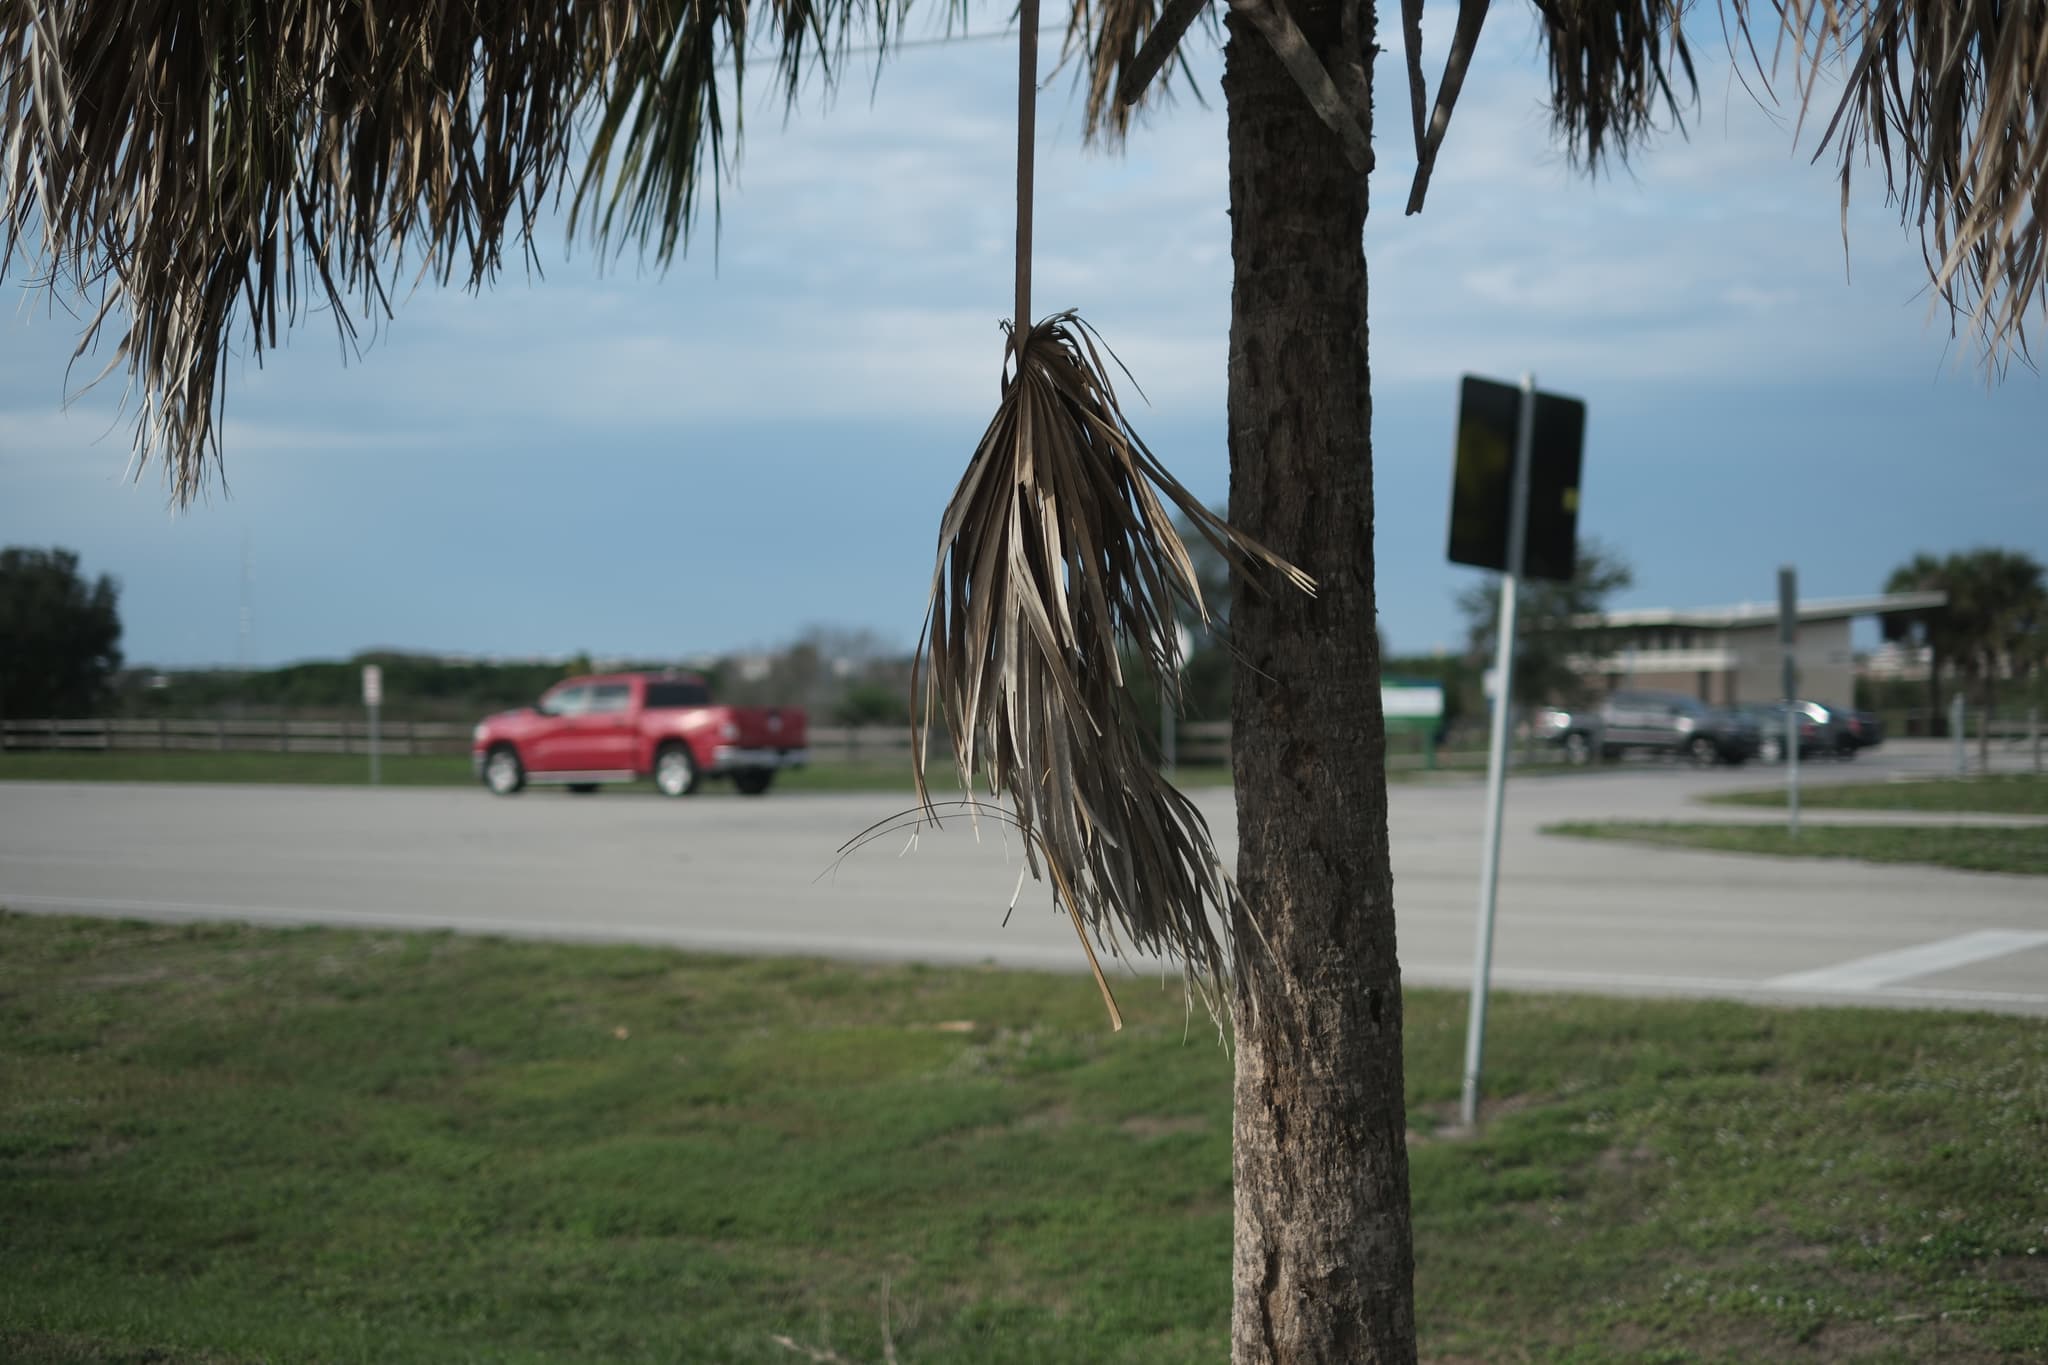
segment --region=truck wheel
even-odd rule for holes
[[[1694,738],[1688,746],[1687,752],[1693,764],[1701,767],[1710,766],[1719,760],[1718,748],[1709,736],[1702,735]]]
[[[526,784],[526,776],[521,762],[515,749],[508,745],[499,745],[487,754],[483,770],[483,782],[494,795],[505,796],[517,794]]]
[[[1571,732],[1566,735],[1563,746],[1564,756],[1568,764],[1577,767],[1587,766],[1593,761],[1594,751],[1589,737],[1582,732]]]
[[[764,794],[769,788],[775,775],[773,769],[746,769],[734,773],[734,783],[738,792],[743,795],[756,796]]]
[[[667,743],[657,751],[654,766],[654,779],[658,790],[665,796],[678,797],[689,795],[697,789],[700,783],[700,775],[694,758],[688,746],[682,743]]]

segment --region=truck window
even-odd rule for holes
[[[645,708],[649,709],[703,706],[711,704],[708,690],[702,683],[674,680],[650,680],[646,686]]]
[[[590,714],[607,714],[624,712],[629,709],[631,692],[630,685],[625,683],[596,685],[591,689]]]
[[[544,714],[558,717],[584,714],[588,706],[590,689],[585,685],[559,689],[546,695],[542,700],[538,709]]]

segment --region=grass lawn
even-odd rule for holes
[[[2048,827],[1832,826],[1803,823],[1796,839],[1781,825],[1608,821],[1600,822],[1564,822],[1544,827],[1543,833],[1585,838],[1610,839],[1681,848],[1771,856],[1845,858],[1874,862],[1923,864],[1963,870],[2048,875]]]
[[[1801,785],[1801,808],[1902,811],[1967,812],[2048,816],[2048,776],[2025,774],[1998,774],[1974,777],[1835,784]],[[1787,800],[1783,787],[1775,789],[1729,793],[1705,798],[1720,803],[1783,808]]]
[[[888,1340],[902,1364],[1222,1361],[1227,1353],[1231,1241],[1229,1062],[1210,1027],[1186,1020],[1178,994],[1126,980],[1127,1031],[1110,1034],[1085,977],[713,957],[434,935],[153,925],[0,915],[0,1359],[27,1365],[295,1361],[884,1362]],[[1480,1140],[1452,1140],[1464,1012],[1461,995],[1415,991],[1407,1004],[1421,1354],[1430,1361],[1998,1361],[2048,1356],[2048,1020],[1498,995],[1488,1049],[1496,1111]]]

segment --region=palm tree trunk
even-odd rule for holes
[[[1318,578],[1318,595],[1238,589],[1232,627],[1240,655],[1232,709],[1240,842],[1238,876],[1252,926],[1241,926],[1233,1008],[1236,1027],[1233,1359],[1238,1365],[1415,1360],[1399,977],[1395,947],[1373,578],[1364,226],[1367,187],[1255,30],[1232,14],[1225,75],[1234,263],[1229,388],[1232,521]],[[1325,0],[1296,1],[1295,18],[1319,53],[1336,50],[1340,12]],[[1373,38],[1368,3],[1363,41]]]
[[[1978,718],[1979,736],[1979,771],[1987,776],[1991,773],[1989,732],[1996,708],[1996,659],[1987,662],[1980,698],[1980,706]]]

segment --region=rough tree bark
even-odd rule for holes
[[[1317,596],[1238,590],[1232,628],[1240,655],[1233,699],[1234,769],[1239,805],[1238,877],[1253,924],[1241,925],[1236,989],[1234,1361],[1241,1365],[1415,1360],[1400,988],[1395,946],[1373,573],[1364,227],[1367,187],[1256,31],[1233,14],[1225,69],[1234,265],[1229,383],[1231,521],[1317,577]],[[1332,0],[1297,0],[1292,11],[1309,42],[1328,59],[1338,48],[1342,13]],[[1362,40],[1372,43],[1372,6],[1366,0]]]

